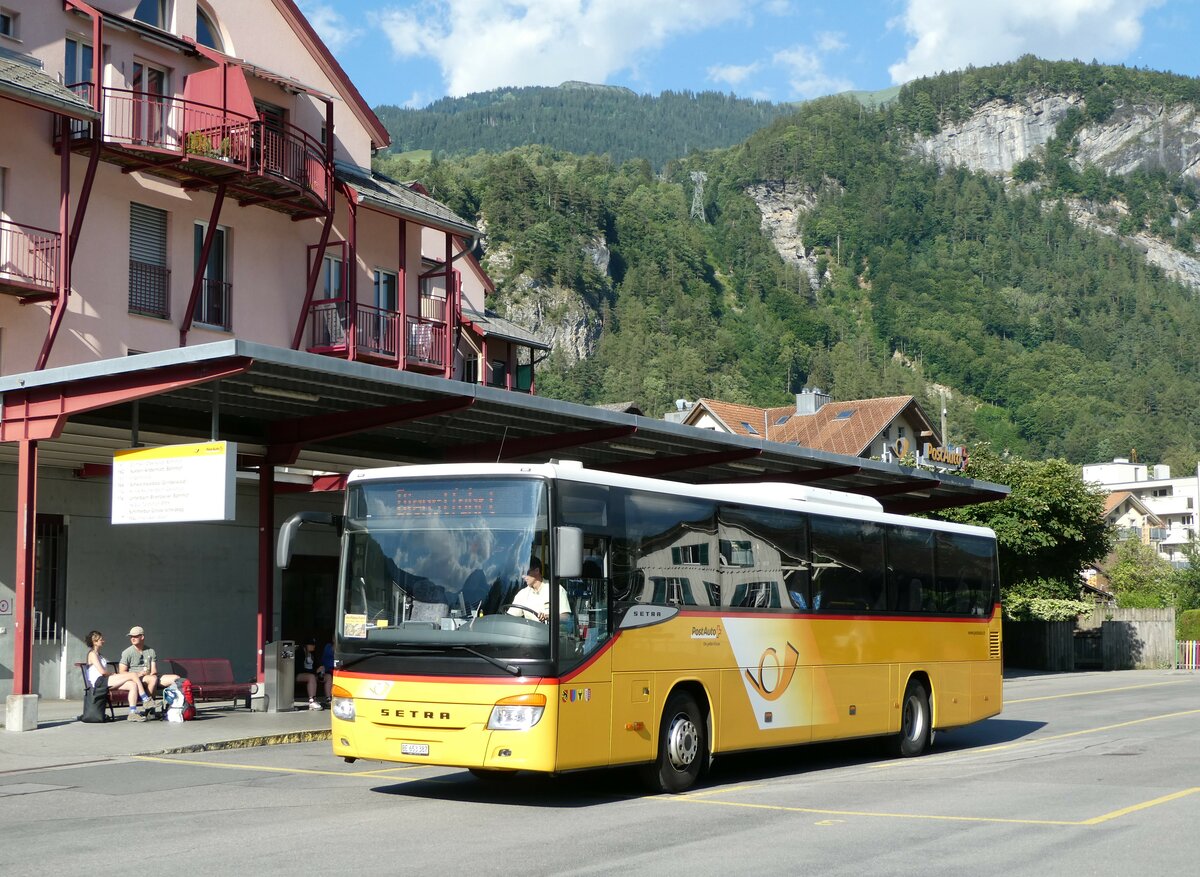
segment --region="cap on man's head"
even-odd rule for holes
[[[140,626],[134,626],[128,632],[127,636],[131,637],[138,636],[144,636],[144,629]]]

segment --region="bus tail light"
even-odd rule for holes
[[[509,697],[497,701],[491,713],[487,726],[488,730],[512,730],[521,731],[528,730],[537,724],[543,715],[547,698],[541,694],[523,694]]]
[[[353,697],[349,691],[336,684],[332,688],[332,698],[331,709],[334,717],[344,721],[355,721],[355,709]]]

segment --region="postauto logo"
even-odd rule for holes
[[[742,669],[741,677],[756,721],[760,728],[798,727],[809,723],[811,709],[805,690],[794,683],[800,659],[800,650],[789,638],[785,627],[773,628],[756,619],[727,618],[722,620],[737,664]]]

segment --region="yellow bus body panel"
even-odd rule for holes
[[[550,772],[651,761],[657,754],[659,724],[668,696],[680,685],[692,686],[709,718],[711,750],[716,753],[895,733],[899,729],[903,694],[910,679],[923,676],[929,683],[935,729],[967,724],[998,714],[1002,708],[1001,628],[998,606],[993,619],[924,619],[689,613],[649,627],[622,630],[600,653],[562,679],[376,677],[338,672],[336,682],[356,699],[356,721],[333,720],[333,749],[338,756],[451,766]],[[505,697],[529,693],[543,694],[547,701],[542,719],[529,731],[487,731],[492,706]],[[428,745],[428,756],[402,753],[403,744]]]

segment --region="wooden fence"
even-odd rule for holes
[[[1176,668],[1183,670],[1200,670],[1200,641],[1176,641]]]
[[[1175,641],[1175,614],[1173,609],[1116,609],[1099,607],[1092,615],[1078,622],[1004,622],[1004,651],[1006,667],[1058,671],[1093,669],[1113,670],[1181,667],[1181,653]]]

